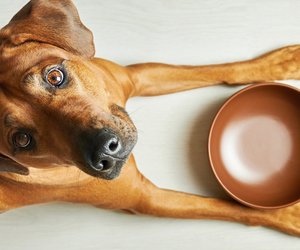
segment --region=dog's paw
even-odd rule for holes
[[[294,45],[292,46],[284,47],[268,53],[258,58],[257,58],[265,67],[269,72],[271,74],[271,78],[276,80],[285,79],[300,79],[300,45]]]
[[[272,211],[271,221],[272,225],[278,229],[287,233],[293,235],[300,237],[300,202],[296,204],[289,207]]]

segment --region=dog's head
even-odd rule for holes
[[[45,168],[60,166],[76,166],[91,175],[107,179],[112,179],[118,176],[122,167],[136,142],[136,130],[128,115],[122,107],[125,99],[114,77],[106,67],[102,67],[93,59],[94,53],[93,35],[81,22],[76,9],[70,0],[32,0],[21,10],[12,19],[0,32],[0,171],[28,174],[28,167]]]

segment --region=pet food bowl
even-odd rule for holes
[[[283,84],[273,83],[261,83],[243,89],[234,95],[221,107],[212,124],[209,137],[209,158],[214,173],[218,181],[229,194],[239,202],[252,207],[266,209],[273,209],[288,206],[300,201],[300,91],[295,88]]]

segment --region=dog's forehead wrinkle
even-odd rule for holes
[[[26,72],[41,63],[53,60],[63,60],[72,58],[73,56],[69,53],[59,48],[52,45],[45,44],[41,44],[36,42],[28,42],[28,43],[15,47],[8,47],[6,46],[0,50],[0,80],[2,74],[7,78],[9,75],[14,77],[16,75],[22,76]]]
[[[5,115],[4,118],[4,123],[5,127],[13,127],[15,126],[17,122],[14,116],[10,113],[9,113]]]

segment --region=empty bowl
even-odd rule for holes
[[[218,181],[229,194],[238,201],[251,207],[267,209],[286,207],[300,201],[300,93],[298,89],[287,85],[276,83],[263,83],[244,88],[226,101],[217,114],[211,127],[208,146],[210,162],[214,173]]]

